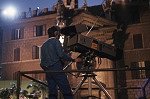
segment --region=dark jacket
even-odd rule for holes
[[[61,61],[61,59],[68,61],[73,61],[73,59],[63,51],[63,48],[59,40],[54,37],[49,38],[42,46],[41,49],[41,65],[40,63],[41,67],[46,66],[46,67],[54,65],[56,63]]]

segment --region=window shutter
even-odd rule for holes
[[[40,47],[36,46],[36,59],[39,59],[39,48]]]
[[[32,49],[32,59],[39,59],[39,47],[37,46],[33,46]]]
[[[33,46],[32,49],[32,59],[35,59],[36,57],[35,52],[36,54],[36,46]]]
[[[24,28],[20,28],[20,33],[19,38],[22,39],[24,38]]]
[[[15,29],[15,40],[20,38],[17,36],[20,34],[18,32],[21,30]]]
[[[33,35],[35,38],[36,34],[36,26],[34,26],[33,29]]]
[[[43,35],[46,35],[46,25],[43,25]]]
[[[20,61],[20,48],[16,48],[15,50],[14,48],[14,61]]]

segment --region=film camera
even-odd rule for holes
[[[70,36],[67,43],[67,47],[68,47],[70,51],[78,52],[82,54],[87,53],[93,53],[93,55],[99,57],[103,58],[107,58],[111,60],[119,60],[122,56],[122,51],[119,49],[115,48],[115,47],[105,43],[101,41],[91,37],[85,36],[81,34],[80,33],[84,31],[87,31],[87,29],[85,25],[77,25],[75,26],[76,25],[67,27],[61,29],[61,33],[67,36]]]
[[[82,72],[82,74],[83,78],[79,84],[78,84],[73,93],[74,94],[78,91],[84,82],[88,79],[88,88],[89,96],[93,95],[92,94],[92,78],[95,83],[104,93],[107,97],[108,99],[112,99],[110,95],[105,88],[95,77],[96,76],[97,76],[93,71],[94,66],[93,68],[94,59],[95,57],[106,58],[112,60],[117,60],[121,58],[122,57],[121,50],[116,49],[115,47],[105,43],[101,41],[91,37],[85,36],[79,33],[86,31],[87,31],[87,29],[85,25],[81,25],[83,26],[74,26],[66,27],[62,29],[61,28],[61,33],[67,36],[69,36],[68,43],[67,41],[67,46],[70,51],[82,53],[80,55],[83,59],[83,63],[78,66],[77,67],[78,70],[92,70],[87,72],[88,71]],[[81,72],[77,73],[80,74],[80,73]]]
[[[118,60],[122,58],[122,50],[120,50],[116,48],[115,47],[105,43],[101,41],[94,38],[82,35],[81,32],[88,31],[85,25],[75,25],[73,26],[69,26],[61,29],[61,33],[67,36],[69,36],[68,40],[67,41],[67,49],[69,49],[69,51],[77,52],[81,53],[79,57],[81,57],[83,60],[83,62],[79,63],[77,63],[77,69],[79,70],[83,69],[82,70],[88,69],[87,70],[96,68],[95,67],[94,63],[95,61],[95,57],[106,58],[114,61]]]

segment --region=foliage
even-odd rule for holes
[[[0,98],[3,99],[8,99],[13,96],[16,95],[16,90],[17,88],[15,83],[11,83],[10,86],[10,88],[4,88],[0,89]]]
[[[42,97],[42,99],[45,99],[46,98],[48,91],[47,93],[48,90],[46,86],[36,82],[34,82],[33,81],[28,85],[26,90],[24,89],[23,88],[20,92],[20,97],[25,98],[30,98],[39,99],[37,98]],[[11,83],[9,88],[1,88],[0,91],[0,99],[16,99],[16,92],[17,88],[16,83]],[[30,92],[27,90],[29,89],[33,90]]]

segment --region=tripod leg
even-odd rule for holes
[[[94,77],[93,78],[93,79],[97,84],[99,87],[104,93],[107,97],[108,99],[112,99],[110,95],[100,82]]]
[[[63,69],[64,70],[65,70],[74,62],[70,62],[70,63],[66,65]]]
[[[88,92],[89,96],[93,96],[92,95],[92,81],[91,77],[88,77]],[[89,97],[88,99],[92,99],[93,98]]]
[[[76,94],[76,93],[82,85],[87,78],[88,77],[84,77],[79,84],[78,84],[73,92],[73,95]]]

